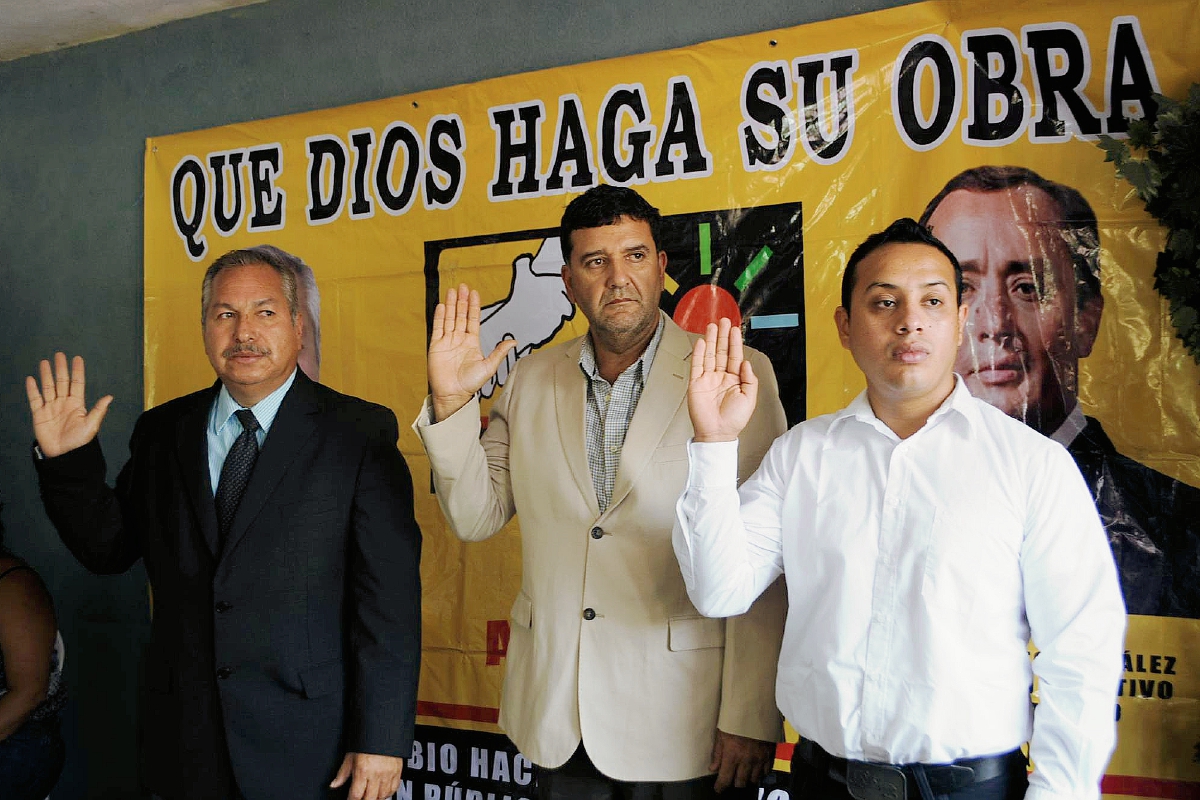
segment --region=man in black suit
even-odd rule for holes
[[[336,796],[377,800],[394,794],[413,736],[420,648],[419,531],[413,515],[411,477],[396,445],[399,428],[390,410],[317,385],[296,368],[303,334],[293,271],[269,252],[232,251],[214,262],[204,277],[202,305],[205,351],[219,379],[215,385],[145,412],[138,420],[115,490],[105,485],[105,463],[96,436],[112,396],[86,409],[83,359],[76,357],[69,372],[64,354],[40,363],[40,380],[26,379],[37,444],[36,463],[46,509],[68,548],[92,572],[121,573],[143,558],[155,598],[142,713],[140,756],[145,789],[164,800],[324,798]]]
[[[1096,339],[1104,303],[1100,288],[1100,247],[1096,214],[1079,192],[1022,167],[982,166],[957,174],[929,204],[920,220],[960,259],[964,275],[963,302],[971,306],[956,367],[972,393],[1069,448],[1091,490],[1114,553],[1128,614],[1200,618],[1200,491],[1118,453],[1096,419],[1084,416],[1077,400],[1078,359],[1088,356]]]

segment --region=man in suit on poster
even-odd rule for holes
[[[389,409],[338,393],[312,381],[296,367],[303,333],[294,275],[287,261],[261,249],[227,253],[212,264],[204,277],[202,307],[205,350],[219,380],[207,389],[171,401],[142,414],[131,437],[131,455],[112,489],[105,484],[106,465],[96,436],[112,396],[86,410],[83,359],[76,357],[70,371],[62,353],[26,381],[37,445],[35,459],[46,510],[74,556],[95,573],[121,573],[143,558],[155,598],[142,708],[140,755],[143,785],[154,797],[173,800],[343,798],[377,800],[394,795],[413,737],[420,645],[419,531],[413,516],[411,478],[396,445],[398,426]]]
[[[956,367],[972,393],[1067,447],[1088,483],[1114,553],[1129,614],[1200,618],[1200,491],[1118,453],[1097,419],[1084,416],[1077,399],[1078,361],[1090,353],[1097,336],[1104,303],[1100,288],[1100,246],[1096,214],[1079,192],[1021,167],[981,166],[957,174],[928,205],[920,220],[961,260],[964,276],[964,303],[971,307]]]
[[[691,338],[659,311],[667,257],[658,247],[659,212],[631,189],[599,185],[573,200],[563,214],[560,237],[565,290],[590,323],[588,335],[518,360],[494,406],[481,439],[478,393],[517,342],[502,342],[486,357],[479,347],[480,296],[464,286],[449,290],[433,319],[428,368],[431,393],[414,426],[429,455],[438,500],[455,534],[466,542],[487,539],[515,515],[520,517],[523,564],[520,591],[513,606],[500,723],[523,754],[540,767],[538,798],[708,798],[727,787],[751,784],[770,768],[781,725],[772,690],[785,610],[779,585],[744,617],[726,622],[702,618],[690,603],[671,548],[672,509],[687,474],[686,444],[692,433],[685,401]],[[770,443],[786,426],[769,360],[754,351],[750,356],[764,381],[764,403],[747,428],[739,474],[747,478]]]

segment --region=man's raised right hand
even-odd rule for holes
[[[39,447],[44,457],[51,458],[83,446],[95,438],[113,397],[109,394],[101,398],[89,412],[85,403],[85,379],[84,360],[79,356],[74,356],[69,373],[66,355],[59,351],[55,354],[53,374],[49,360],[40,361],[41,388],[33,376],[26,377],[26,387],[31,409],[34,433]]]
[[[758,379],[754,374],[751,363],[745,356],[741,330],[727,318],[721,318],[717,324],[708,323],[704,338],[698,339],[693,348],[687,397],[689,413],[693,426],[694,440],[698,442],[719,442],[736,440],[751,418],[757,401]]]
[[[482,354],[479,337],[480,319],[480,299],[477,291],[469,290],[466,284],[460,284],[457,290],[451,288],[447,293],[445,302],[438,304],[435,310],[428,354],[428,376],[431,389],[433,413],[436,421],[444,420],[464,406],[497,371],[508,352],[518,345],[511,339],[499,342],[488,357]]]

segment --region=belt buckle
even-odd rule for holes
[[[901,769],[887,765],[853,761],[847,762],[846,781],[848,792],[854,800],[906,800],[906,777]]]

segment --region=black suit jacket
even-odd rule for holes
[[[1200,614],[1200,490],[1145,466],[1119,453],[1096,420],[1088,416],[1085,428],[1068,447],[1089,486],[1113,550],[1128,614],[1198,618]]]
[[[345,751],[410,756],[414,725],[420,650],[419,531],[413,516],[411,475],[396,447],[398,428],[391,410],[316,385],[299,371],[268,433],[222,552],[217,552],[217,525],[207,458],[206,423],[220,384],[144,412],[134,428],[130,457],[112,490],[105,483],[105,463],[98,442],[37,464],[44,505],[67,546],[86,567],[97,573],[121,573],[142,557],[153,589],[154,611],[144,686],[140,750],[144,785],[162,797],[210,800],[234,795],[234,784],[248,800],[323,798]]]

